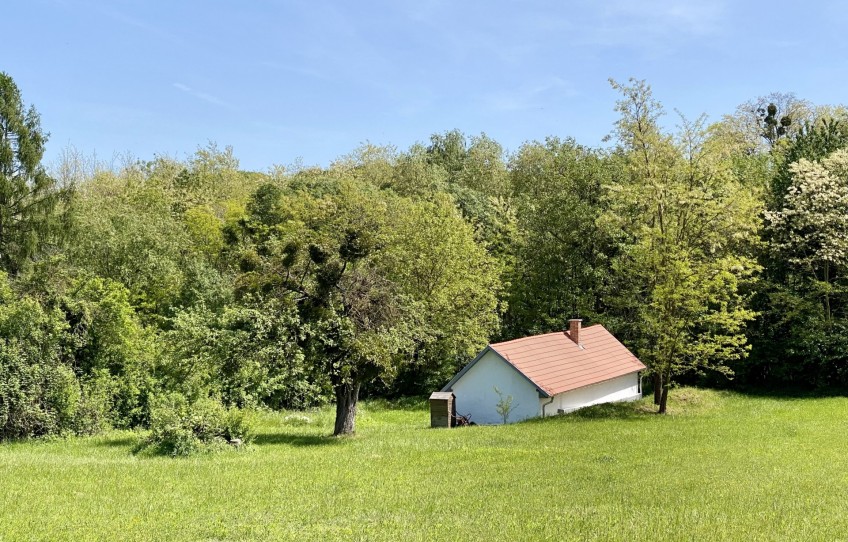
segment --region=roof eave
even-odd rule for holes
[[[489,351],[493,352],[533,386],[542,398],[548,398],[552,396],[521,371],[504,356],[494,349],[491,345],[487,345],[481,352],[448,382],[440,391],[445,392],[452,391],[452,386],[458,381]]]
[[[553,395],[558,395],[571,392],[577,390],[611,381],[621,377],[629,375],[640,372],[647,369],[647,366],[642,368],[638,368],[632,371],[615,376],[596,381],[591,383],[582,385],[574,388],[571,388],[554,393]]]

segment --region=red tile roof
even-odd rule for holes
[[[489,345],[496,352],[508,361],[539,388],[550,396],[605,381],[647,368],[629,350],[601,325],[593,325],[580,330],[579,336],[582,348],[570,339],[568,332],[558,332],[523,338]]]

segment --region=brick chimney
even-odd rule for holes
[[[582,325],[582,319],[571,319],[568,321],[569,325],[569,336],[577,345],[582,347],[580,340],[580,333]]]

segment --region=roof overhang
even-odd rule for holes
[[[523,378],[533,386],[541,397],[546,398],[552,397],[548,393],[516,367],[506,358],[488,344],[480,353],[459,372],[440,390],[446,392],[452,391],[452,386],[458,381],[481,359],[489,352],[492,352],[514,370]]]
[[[594,386],[615,380],[615,379],[634,374],[638,374],[645,370],[646,370],[646,366],[645,368],[639,368],[629,372],[624,373],[601,380],[587,384],[582,385],[577,387],[570,388],[558,391],[553,394],[554,396],[572,392],[578,390]]]

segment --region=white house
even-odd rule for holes
[[[582,320],[569,320],[569,330],[529,337],[488,345],[443,388],[443,392],[454,392],[457,415],[470,415],[472,421],[479,424],[496,424],[504,422],[496,407],[501,397],[512,396],[512,409],[508,416],[508,422],[572,411],[585,406],[607,402],[636,400],[642,397],[639,372],[647,368],[631,352],[600,324],[582,328]]]

